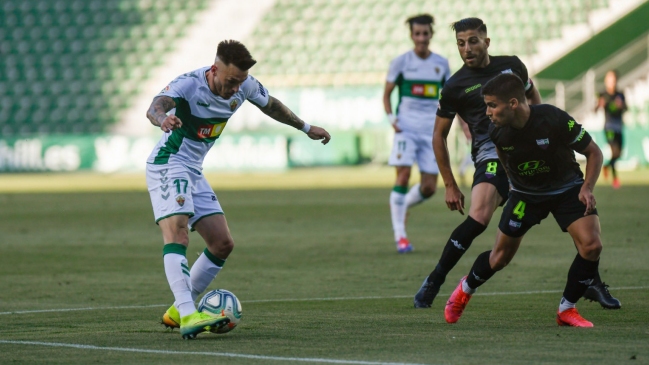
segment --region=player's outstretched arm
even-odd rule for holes
[[[436,116],[435,125],[433,135],[433,147],[439,170],[444,182],[446,188],[445,199],[447,206],[450,210],[457,210],[464,215],[464,196],[461,192],[454,178],[451,167],[449,153],[447,145],[447,137],[452,125],[453,119]]]
[[[579,200],[586,205],[586,211],[583,215],[587,215],[596,208],[596,201],[593,192],[594,187],[602,167],[603,161],[603,156],[601,150],[594,141],[591,141],[583,151],[578,151],[586,157],[586,171],[584,179],[585,180],[579,194]]]
[[[307,135],[307,136],[313,140],[322,140],[322,144],[327,144],[331,138],[328,132],[323,128],[313,125],[309,126],[297,116],[287,107],[280,101],[270,95],[268,105],[258,108],[265,114],[281,123],[286,124],[300,130],[304,131]],[[304,129],[308,126],[308,130]]]
[[[165,133],[181,127],[182,123],[180,119],[174,115],[166,115],[167,112],[176,107],[174,100],[170,97],[166,96],[159,96],[154,99],[147,112],[147,117],[153,125],[161,128]]]

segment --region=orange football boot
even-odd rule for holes
[[[559,326],[589,327],[593,327],[593,323],[583,318],[578,312],[576,308],[571,308],[561,312],[557,312],[556,320]]]
[[[460,318],[465,308],[472,296],[473,295],[465,293],[462,289],[462,285],[468,276],[464,276],[460,281],[458,285],[453,292],[447,302],[445,308],[445,312],[444,312],[447,323],[456,323]]]

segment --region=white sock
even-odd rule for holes
[[[464,292],[465,293],[471,295],[475,293],[476,291],[477,290],[470,287],[469,287],[465,279],[464,281],[463,279],[462,284],[462,289]]]
[[[399,239],[403,237],[407,237],[405,230],[405,220],[406,216],[407,208],[405,204],[405,198],[406,194],[404,194],[394,191],[392,191],[390,195],[390,204],[392,224],[394,232],[395,241],[399,242]]]
[[[222,268],[214,263],[203,253],[202,253],[192,267],[190,272],[191,276],[191,286],[192,290],[191,292],[194,302],[202,292],[203,293]]]
[[[427,199],[421,195],[420,188],[420,183],[416,183],[413,187],[412,186],[406,195],[405,200],[407,208],[409,208],[422,202]]]
[[[577,307],[576,306],[576,303],[574,303],[567,301],[563,296],[560,302],[559,309],[559,311],[560,313],[568,309]]]
[[[175,298],[175,303],[174,303],[180,314],[181,318],[195,312],[196,310],[192,297],[190,275],[186,257],[176,253],[168,253],[164,255],[164,261],[165,273],[171,289]]]

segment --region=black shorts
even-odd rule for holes
[[[614,130],[605,130],[606,139],[609,144],[616,144],[621,147],[622,147],[623,138],[622,137],[622,133]]]
[[[503,211],[499,225],[499,229],[505,234],[511,237],[521,237],[533,226],[539,223],[548,216],[551,212],[563,232],[567,232],[568,226],[577,220],[583,217],[587,207],[580,201],[578,197],[582,184],[580,184],[560,194],[548,196],[539,196],[519,193],[515,191],[511,191],[509,199]],[[597,215],[597,210],[595,209],[588,215],[593,214]]]
[[[502,206],[507,201],[509,193],[509,182],[503,164],[497,159],[488,159],[480,162],[475,166],[475,171],[473,177],[473,181],[472,188],[476,186],[477,184],[485,182],[489,183],[495,186],[499,194],[503,198],[503,202],[499,205]]]

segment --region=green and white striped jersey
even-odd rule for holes
[[[201,169],[204,157],[221,134],[229,119],[243,103],[247,100],[258,106],[263,107],[267,105],[269,100],[268,90],[258,81],[253,77],[249,75],[240,88],[230,99],[225,99],[211,92],[208,85],[205,73],[211,68],[208,66],[179,76],[161,91],[157,96],[167,96],[172,98],[176,103],[175,114],[182,122],[181,128],[172,131],[163,135],[148,158],[147,163],[156,164],[163,164],[178,162],[196,168]]]
[[[437,53],[432,53],[425,59],[420,58],[414,51],[410,50],[394,59],[390,65],[386,81],[397,84],[399,95],[399,103],[397,107],[398,126],[404,131],[428,134],[432,135],[441,90],[445,83],[451,76],[448,60]]]

